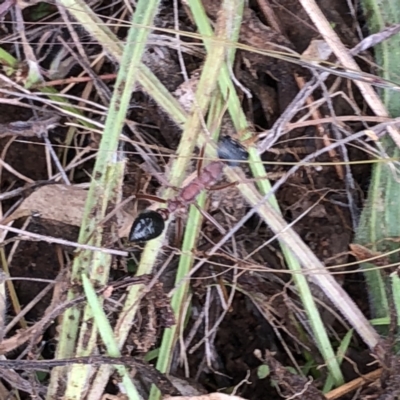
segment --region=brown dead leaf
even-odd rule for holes
[[[359,261],[364,261],[368,260],[368,262],[374,265],[379,266],[383,266],[389,264],[390,262],[386,256],[382,255],[382,253],[372,251],[365,247],[359,244],[353,243],[349,245],[352,255]]]
[[[313,60],[317,61],[322,60],[326,61],[329,57],[331,55],[332,51],[329,45],[323,40],[312,40],[309,46],[302,54],[302,58],[308,60]]]
[[[34,120],[32,119],[28,121],[18,121],[12,122],[5,124],[0,124],[0,137],[13,136],[36,137],[41,137],[48,132],[49,129],[54,128],[58,123],[61,117],[57,116],[45,119],[45,118]]]
[[[200,70],[195,70],[190,79],[186,81],[179,86],[174,93],[175,96],[184,109],[188,111],[190,110],[193,104],[194,100],[194,96],[198,83],[200,74]]]
[[[33,216],[48,220],[56,221],[68,225],[76,226],[80,227],[83,215],[83,211],[87,196],[87,191],[81,188],[60,184],[54,184],[41,187],[28,196],[12,214],[0,222],[6,226],[9,222],[26,217]],[[134,219],[130,213],[122,209],[116,213],[119,228],[118,235],[119,238],[127,236]]]
[[[44,186],[35,191],[21,203],[19,207],[7,218],[2,222],[4,225],[14,220],[24,217],[32,216],[33,215],[45,219],[56,221],[70,225],[76,226],[80,226],[82,219],[84,206],[87,195],[87,191],[79,188],[60,184]]]

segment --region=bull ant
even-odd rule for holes
[[[172,199],[166,201],[166,208],[161,208],[154,211],[152,210],[145,211],[137,216],[130,230],[129,239],[132,242],[145,242],[156,238],[161,235],[165,227],[165,222],[169,217],[173,213],[188,206],[193,203],[202,190],[210,188],[222,179],[224,161],[214,161],[199,171],[198,176],[190,183],[181,189],[179,193]],[[225,160],[229,166],[233,167],[238,165],[240,161],[248,160],[248,153],[240,143],[228,136],[223,136],[218,144],[218,156],[221,160]],[[160,203],[166,200],[157,199]]]

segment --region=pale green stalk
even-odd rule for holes
[[[165,330],[162,341],[158,357],[156,366],[158,370],[165,373],[169,371],[172,356],[179,333],[178,329],[184,327],[185,314],[183,312],[183,307],[186,302],[189,289],[189,280],[185,280],[193,266],[194,258],[193,250],[195,249],[202,219],[200,214],[197,209],[192,206],[190,210],[180,260],[176,277],[176,283],[180,284],[174,292],[171,303],[176,320],[176,324]],[[210,36],[203,38],[207,51],[207,56],[202,75],[208,76],[207,68],[213,68],[214,85],[216,85],[221,75],[220,71],[227,68],[227,52],[224,44],[224,40],[231,39],[234,32],[238,35],[238,26],[240,27],[241,16],[243,4],[241,1],[234,1],[226,0],[222,3],[217,21],[215,35],[220,40],[211,42],[207,41],[208,37],[212,37],[212,30]],[[153,384],[149,399],[155,400],[160,398],[160,392]],[[205,196],[203,192],[198,198],[198,202],[202,208],[205,201]],[[197,93],[200,94],[201,87],[198,87]],[[218,109],[218,104],[214,103],[216,109]],[[231,51],[231,61],[233,59]],[[217,98],[215,93],[214,99]]]
[[[93,317],[92,308],[87,304],[80,319],[80,326],[75,327],[70,321],[63,319],[62,329],[67,329],[68,339],[71,340],[76,328],[80,329],[78,339],[74,353],[74,357],[88,357],[92,355],[96,349],[98,337],[98,328],[97,324],[93,324]],[[125,168],[125,162],[115,160],[114,165],[111,164],[106,173],[105,189],[103,193],[104,198],[108,200],[107,204],[102,202],[105,207],[99,211],[99,225],[104,218],[107,212],[121,202],[123,181]],[[82,399],[85,392],[88,387],[93,368],[90,364],[73,364],[68,371],[68,378],[64,400],[75,400]],[[109,271],[112,261],[112,255],[98,253],[98,255],[94,254],[90,264],[85,267],[84,262],[75,269],[79,272],[84,268],[90,275],[91,281],[98,287],[103,287],[108,281],[109,275]],[[93,240],[97,240],[98,246],[103,242],[103,229],[97,229],[93,236]],[[93,219],[98,219],[96,214]],[[104,233],[109,237],[110,234]]]
[[[190,280],[186,279],[184,283],[175,291],[171,301],[171,306],[175,316],[176,320],[174,325],[164,330],[162,341],[157,360],[156,368],[163,373],[167,373],[169,369],[175,345],[179,335],[179,329],[184,327],[185,318],[184,307],[187,300],[189,290]],[[202,222],[202,215],[195,206],[191,206],[188,217],[188,229],[185,230],[185,234],[182,246],[182,250],[179,262],[176,278],[176,282],[179,282],[187,276],[194,262],[194,254]],[[153,385],[150,393],[149,400],[159,399],[161,394],[157,387]],[[198,196],[197,201],[199,207],[203,209],[207,195],[203,193]]]
[[[174,187],[180,187],[186,174],[187,166],[191,159],[198,135],[202,128],[202,124],[212,95],[215,90],[220,68],[224,60],[224,46],[222,40],[219,45],[213,46],[206,60],[201,74],[196,93],[196,100],[189,117],[185,123],[181,140],[177,152],[177,158],[172,167],[169,179],[170,185]],[[138,302],[145,288],[143,285],[136,285],[130,290],[119,319],[116,326],[115,333],[119,344],[121,348],[131,327],[132,321],[138,306]],[[147,243],[142,255],[140,264],[137,272],[137,276],[147,273],[151,273],[159,251],[162,247],[165,232],[167,231],[167,226],[162,236]],[[99,384],[108,376],[111,370],[109,367],[105,366],[99,371],[94,381]],[[168,199],[176,195],[175,190],[169,189],[164,192],[162,197]],[[89,396],[89,400],[95,399]],[[183,292],[187,291],[186,287]]]
[[[225,101],[227,101],[229,114],[237,131],[240,132],[248,130],[249,126],[244,113],[241,107],[241,103],[237,95],[236,90],[231,78],[230,69],[227,64],[223,64],[218,81],[221,93]],[[232,62],[236,49],[244,6],[244,1],[240,0],[235,0],[231,5],[227,15],[231,18],[230,23],[230,38],[224,43],[227,49],[225,55],[226,59]],[[204,41],[207,52],[209,51],[211,46],[217,43],[217,40],[204,40],[213,37],[213,31],[203,6],[200,0],[189,0],[188,4],[200,34]]]
[[[328,369],[335,378],[336,385],[340,385],[343,381],[343,378],[327,333],[315,303],[309,286],[306,278],[300,273],[301,269],[301,265],[295,256],[283,242],[279,240],[283,255],[290,270],[296,272],[294,278],[301,300],[306,311],[319,349],[324,358]],[[224,64],[219,81],[220,89],[228,103],[228,109],[234,125],[238,132],[249,129],[245,115],[242,109],[234,87],[228,67]],[[257,181],[261,194],[265,195],[271,190],[271,186],[266,174],[265,169],[260,156],[255,149],[250,149],[249,165],[255,178],[261,178]],[[189,4],[196,23],[199,28],[200,33],[205,36],[211,36],[211,28],[200,0],[189,0]],[[278,203],[275,196],[271,196],[268,201],[280,214]]]
[[[339,364],[341,364],[350,346],[353,336],[354,330],[350,329],[341,341],[339,346],[337,350],[337,359]],[[322,392],[325,393],[329,392],[334,386],[335,385],[335,381],[332,375],[333,374],[329,374],[323,388]]]
[[[394,303],[396,314],[396,320],[397,326],[400,326],[400,279],[398,273],[398,271],[396,271],[390,274],[391,288],[391,292],[393,296]]]
[[[121,353],[115,340],[112,329],[103,308],[103,303],[102,299],[98,298],[90,280],[86,274],[82,274],[81,279],[86,297],[87,297],[88,303],[92,311],[94,322],[105,346],[109,357],[117,358],[121,357]],[[128,397],[129,400],[141,400],[141,399],[126,367],[122,365],[117,364],[114,366],[122,380],[122,384],[124,388],[124,392]],[[99,393],[99,397],[103,396],[103,392]]]
[[[146,28],[141,30],[141,26],[151,25],[158,7],[158,0],[139,0],[133,19],[133,23],[129,32],[107,117],[94,170],[79,237],[79,243],[85,243],[101,247],[103,240],[103,228],[101,223],[105,216],[107,207],[117,203],[120,197],[124,171],[117,159],[117,147],[129,105],[133,87],[139,76],[138,72],[149,32]],[[77,349],[75,354],[76,341],[81,315],[78,307],[72,307],[65,312],[62,324],[59,343],[56,354],[56,358],[68,358],[74,354],[78,357],[91,355],[96,347],[97,335],[97,329],[91,322],[93,317],[91,307],[85,307]],[[89,273],[93,283],[100,287],[107,283],[111,261],[111,257],[106,254],[81,251],[74,261],[71,282],[76,285],[83,271]],[[65,400],[77,400],[83,398],[84,392],[87,388],[92,371],[90,365],[74,365],[69,372]],[[59,387],[65,380],[66,369],[58,368],[53,370],[47,398],[52,399],[59,394]],[[68,291],[68,299],[72,300],[76,295],[76,289]],[[70,8],[74,6],[74,1],[67,1]]]
[[[171,360],[179,333],[180,329],[184,328],[184,324],[186,317],[184,311],[189,291],[190,284],[190,280],[186,279],[194,263],[194,254],[203,219],[202,215],[196,207],[192,205],[190,208],[185,231],[177,273],[175,279],[176,283],[181,283],[174,292],[171,300],[171,304],[176,320],[176,324],[169,328],[165,329],[160,347],[156,366],[159,371],[167,373],[170,367]],[[219,117],[219,113],[223,109],[222,100],[216,93],[212,98],[208,118],[208,128],[210,129],[213,124]],[[198,197],[196,203],[199,208],[203,209],[207,198],[206,193],[202,192]],[[157,388],[153,386],[150,397],[150,399],[157,399],[160,394]],[[219,133],[219,126],[212,133],[212,139],[217,140]]]

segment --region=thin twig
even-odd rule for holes
[[[77,243],[44,235],[37,234],[0,224],[0,230],[4,230],[20,234],[27,238],[22,237],[19,239],[24,240],[28,240],[28,238],[34,239],[51,243],[55,243],[66,246],[70,246],[79,249],[97,251],[104,253],[126,257],[130,254],[126,251],[123,251],[87,245]]]

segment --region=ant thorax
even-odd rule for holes
[[[209,188],[215,185],[221,179],[223,171],[224,164],[222,162],[218,161],[214,161],[206,166],[202,171],[202,172],[198,177],[198,181],[202,183],[204,187]]]
[[[177,200],[181,202],[184,206],[186,206],[192,203],[205,187],[205,186],[197,177],[196,179],[182,189],[180,195],[177,196]]]
[[[221,160],[211,162],[198,172],[198,176],[191,182],[181,189],[178,195],[167,201],[166,208],[160,208],[155,211],[146,211],[138,216],[134,222],[129,237],[131,241],[145,241],[153,239],[161,235],[165,225],[164,223],[173,213],[184,211],[189,205],[194,203],[198,195],[205,189],[210,189],[221,180],[225,163],[233,167],[238,165],[240,161],[244,161],[248,159],[248,154],[246,150],[240,143],[229,137],[225,136],[219,141],[218,154]],[[234,201],[232,207],[235,208],[238,204]]]

